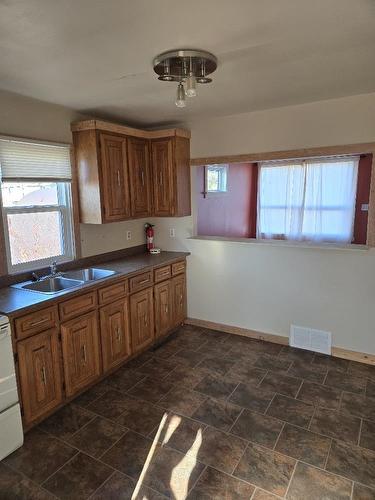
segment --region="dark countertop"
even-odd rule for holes
[[[148,269],[152,267],[156,267],[186,258],[189,254],[188,252],[173,252],[163,251],[157,255],[153,255],[146,253],[111,261],[104,263],[90,265],[90,267],[97,267],[103,269],[109,269],[117,272],[117,274],[102,279],[89,282],[74,288],[62,291],[57,294],[49,295],[32,291],[22,290],[10,287],[0,288],[0,314],[15,316],[25,312],[29,308],[39,305],[44,306],[48,306],[57,301],[61,301],[63,295],[67,300],[70,296],[79,295],[81,291],[102,285],[110,284],[119,278],[134,274]]]

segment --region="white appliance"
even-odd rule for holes
[[[8,318],[5,316],[0,316],[0,461],[4,458],[18,448],[23,445],[23,432],[20,408],[17,387],[11,336],[11,330]]]

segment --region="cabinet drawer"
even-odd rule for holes
[[[130,279],[130,292],[134,292],[140,290],[149,286],[153,283],[152,276],[152,271],[148,271],[148,272],[143,273],[131,278]]]
[[[186,263],[185,261],[181,261],[172,264],[172,275],[174,276],[178,274],[184,273],[186,268]]]
[[[97,304],[97,296],[96,291],[87,293],[64,302],[59,305],[60,319],[62,320],[66,320],[85,313],[95,308]]]
[[[16,336],[18,340],[43,331],[56,327],[58,323],[58,315],[57,306],[51,307],[36,311],[16,319],[15,322],[15,326]]]
[[[125,280],[120,282],[113,285],[102,288],[98,290],[99,304],[105,304],[113,301],[123,297],[128,293],[128,282],[129,281]]]
[[[157,269],[154,270],[154,281],[157,282],[162,281],[171,277],[171,266],[168,265],[168,266],[161,267]]]

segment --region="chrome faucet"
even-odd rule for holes
[[[54,260],[50,266],[50,274],[52,277],[56,275],[57,273],[58,275],[57,270],[57,262],[55,261]]]

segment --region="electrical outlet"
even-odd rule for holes
[[[129,230],[127,231],[126,232],[126,238],[127,240],[131,240],[132,235],[130,230]]]
[[[175,230],[174,228],[170,228],[169,232],[169,236],[172,238],[176,237],[175,236]]]

